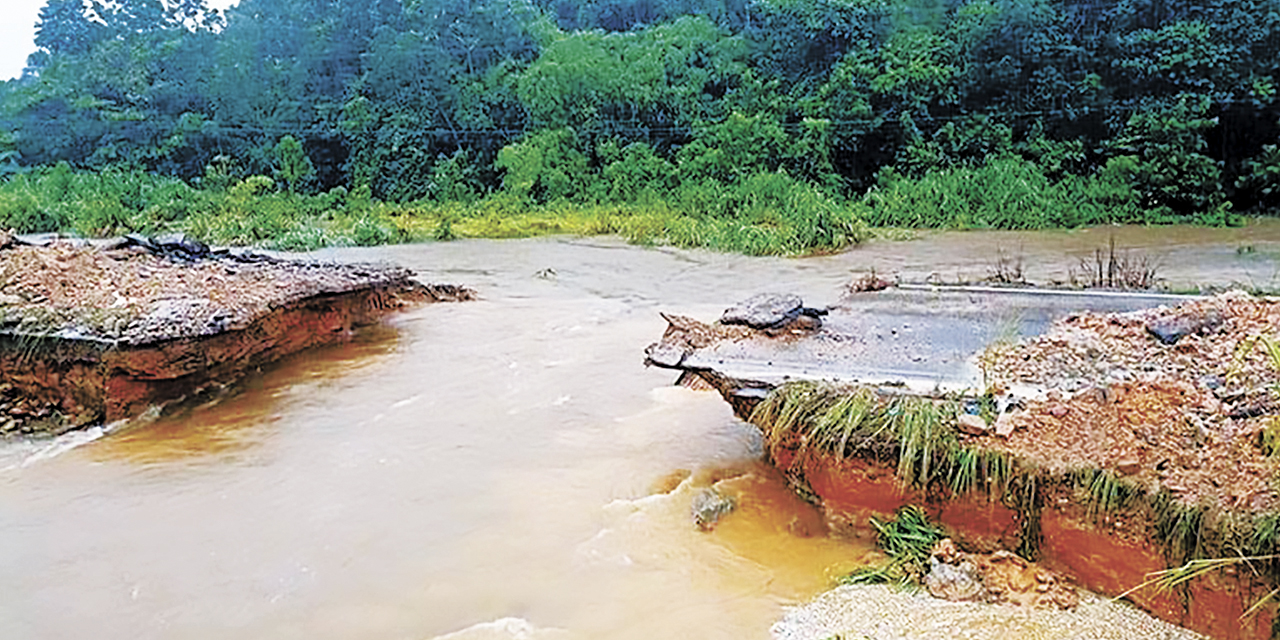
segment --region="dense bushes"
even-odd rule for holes
[[[554,230],[615,231],[638,239],[757,252],[828,251],[861,236],[861,225],[1027,228],[1112,222],[1228,222],[1235,213],[1271,213],[1280,202],[1280,0],[1126,0],[1111,4],[1070,0],[674,0],[662,3],[605,0],[243,0],[222,16],[191,0],[168,12],[152,0],[88,4],[51,0],[43,12],[28,75],[0,85],[0,180],[13,176],[0,197],[0,219],[23,230],[73,229],[84,234],[180,226],[226,240],[305,246],[475,234],[516,235]],[[84,170],[112,175],[99,183]]]
[[[616,233],[641,243],[662,243],[758,254],[798,253],[837,249],[861,240],[866,232],[855,210],[818,190],[780,173],[762,173],[734,188],[700,185],[674,192],[649,190],[629,199],[607,202],[559,198],[539,203],[518,190],[505,190],[480,199],[391,203],[371,199],[366,187],[349,192],[340,186],[326,193],[305,195],[290,193],[267,176],[253,176],[222,189],[195,189],[176,179],[157,177],[138,170],[113,169],[101,172],[76,172],[64,164],[18,175],[0,184],[0,227],[26,232],[65,231],[92,238],[130,232],[154,234],[179,230],[218,244],[257,245],[289,250],[306,250],[331,245],[367,245],[461,237],[520,237],[553,233],[593,234]],[[701,213],[689,213],[680,202],[700,200]]]

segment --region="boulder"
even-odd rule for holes
[[[821,327],[821,316],[826,315],[828,310],[805,307],[801,298],[791,294],[763,293],[751,297],[731,307],[724,312],[720,320],[722,325],[744,325],[754,329],[767,331],[788,328],[815,330]]]
[[[762,329],[778,327],[788,323],[798,317],[803,306],[803,301],[799,296],[788,294],[762,293],[751,297],[727,309],[721,317],[721,323],[746,325],[756,329]]]
[[[182,233],[159,236],[153,239],[152,243],[164,252],[178,254],[190,258],[200,258],[208,256],[211,250],[205,243]]]

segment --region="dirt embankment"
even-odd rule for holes
[[[1275,605],[1249,608],[1280,583],[1280,562],[1275,560],[1280,518],[1276,452],[1280,434],[1280,302],[1235,292],[1180,304],[1122,313],[1078,313],[1062,318],[1038,336],[997,345],[975,355],[985,385],[966,394],[930,393],[882,383],[868,387],[844,377],[825,382],[796,367],[794,379],[778,371],[766,382],[729,374],[737,364],[720,358],[735,340],[768,341],[760,331],[743,338],[743,329],[673,317],[664,339],[648,349],[650,363],[683,370],[682,378],[716,387],[742,417],[753,420],[765,433],[767,454],[803,495],[821,505],[833,527],[864,536],[868,515],[883,516],[906,504],[922,505],[930,517],[971,545],[1012,549],[1074,578],[1081,586],[1111,595],[1122,593],[1154,615],[1221,638],[1268,638]],[[1197,558],[1261,557],[1190,581],[1173,592],[1147,588],[1129,592],[1153,573]],[[838,344],[824,327],[778,336],[773,351],[788,355],[808,340]],[[852,334],[844,342],[857,345],[864,338]]]
[[[403,306],[429,301],[459,301],[473,298],[471,290],[451,285],[423,285],[408,270],[387,266],[324,263],[282,259],[248,251],[214,250],[184,237],[154,239],[134,236],[95,246],[82,241],[54,240],[35,245],[0,232],[0,434],[57,432],[132,417],[145,408],[235,380],[247,369],[309,347],[347,339],[353,330]]]

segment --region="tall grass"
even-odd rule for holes
[[[966,166],[929,172],[918,178],[907,177],[890,170],[882,172],[879,183],[860,200],[868,224],[879,226],[950,228],[1037,229],[1130,222],[1148,222],[1148,212],[1139,206],[1138,194],[1123,178],[1102,173],[1086,177],[1069,175],[1059,179],[1049,178],[1037,164],[1012,155],[996,157],[977,167]]]
[[[214,243],[302,250],[331,245],[363,245],[473,237],[510,238],[552,234],[617,234],[639,244],[665,244],[755,255],[792,255],[837,251],[867,238],[869,226],[1010,229],[1065,227],[1114,222],[1151,222],[1127,182],[1102,172],[1092,176],[1048,177],[1037,165],[1014,156],[1001,156],[975,167],[940,169],[913,178],[884,170],[877,185],[865,194],[850,199],[782,172],[757,168],[727,182],[708,177],[669,181],[666,187],[618,190],[583,187],[570,197],[546,200],[509,188],[461,201],[384,202],[371,197],[367,186],[312,194],[293,194],[265,176],[206,182],[206,189],[121,166],[94,172],[77,171],[64,164],[12,175],[0,182],[0,226],[24,232],[63,231],[85,236],[183,231]],[[583,181],[604,180],[588,172]]]
[[[474,237],[513,238],[553,234],[595,235],[618,234],[638,244],[666,244],[756,255],[787,255],[840,250],[865,238],[868,231],[856,212],[817,188],[777,173],[762,173],[731,186],[692,185],[661,197],[650,192],[627,202],[576,202],[563,199],[542,204],[503,190],[470,202],[419,201],[402,203],[383,202],[370,197],[367,189],[339,189],[312,195],[289,193],[266,176],[253,176],[226,186],[196,189],[181,181],[121,167],[98,172],[76,171],[64,164],[17,174],[0,183],[0,227],[25,233],[58,231],[96,238],[130,232],[154,234],[179,230],[215,244],[252,245],[289,250],[305,250],[328,246],[368,245]]]
[[[945,535],[941,528],[929,522],[923,510],[916,505],[906,505],[897,511],[894,519],[885,522],[873,517],[868,520],[877,533],[877,543],[889,558],[888,562],[880,565],[859,569],[842,578],[841,582],[847,584],[867,584],[892,583],[903,586],[922,580],[929,570],[929,561],[934,547]]]

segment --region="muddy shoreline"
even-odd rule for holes
[[[248,251],[215,250],[182,236],[160,239],[132,236],[97,244],[54,238],[35,243],[0,233],[0,378],[0,435],[56,435],[77,429],[130,419],[154,407],[233,383],[248,371],[300,350],[350,339],[354,329],[375,322],[398,309],[429,302],[470,300],[475,293],[464,287],[418,283],[411,271],[393,266],[291,260]]]
[[[845,536],[874,539],[868,517],[886,518],[904,505],[919,505],[971,550],[1009,549],[1070,576],[1081,586],[1111,596],[1122,594],[1155,616],[1219,638],[1270,638],[1275,606],[1251,607],[1279,583],[1274,559],[1259,560],[1250,570],[1230,568],[1185,583],[1174,592],[1138,587],[1152,574],[1194,559],[1272,554],[1276,465],[1267,450],[1275,367],[1258,343],[1278,322],[1276,302],[1230,293],[1177,306],[1117,313],[1071,313],[1039,335],[970,353],[970,370],[936,362],[933,378],[907,366],[856,367],[865,352],[894,354],[866,347],[875,323],[854,322],[860,293],[829,309],[831,315],[818,326],[779,316],[777,325],[742,327],[727,314],[714,324],[671,315],[663,339],[646,349],[647,363],[680,371],[682,384],[716,389],[743,419],[756,424],[765,433],[766,455],[800,494],[821,507],[831,528]],[[945,356],[947,340],[932,336],[919,341]],[[919,421],[934,419],[943,434],[921,435]],[[963,330],[963,319],[948,315],[942,330]],[[913,329],[930,336],[927,320]]]

